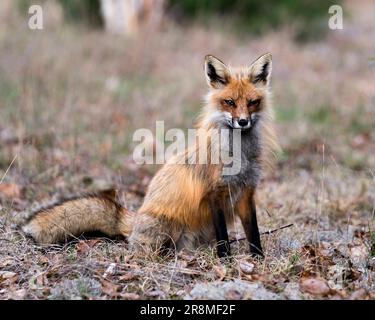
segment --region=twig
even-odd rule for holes
[[[276,229],[270,230],[260,233],[260,235],[268,235],[276,232],[283,229],[290,227],[294,225],[292,222],[291,224],[285,225],[280,227]],[[230,243],[236,242],[239,241],[245,240],[247,239],[245,236],[244,238],[236,239],[231,240]]]
[[[280,227],[276,229],[270,230],[260,233],[260,235],[271,234],[277,231],[290,227],[294,225],[292,222],[291,224],[285,225]]]
[[[272,216],[267,208],[265,208],[265,210],[269,217],[271,218]]]
[[[17,158],[18,155],[16,154],[10,164],[6,170],[4,174],[0,180],[0,184],[2,184],[8,172]]]

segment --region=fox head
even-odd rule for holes
[[[206,79],[210,89],[207,99],[207,106],[203,114],[201,119],[207,126],[211,125],[236,129],[249,130],[261,117],[267,107],[268,101],[270,76],[272,68],[272,57],[270,53],[266,53],[253,62],[249,66],[242,68],[232,68],[226,65],[219,59],[211,55],[205,56],[205,69]]]

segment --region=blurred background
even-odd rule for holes
[[[271,51],[274,61],[272,84],[277,126],[283,151],[278,157],[276,174],[286,180],[285,174],[302,170],[307,176],[320,177],[324,149],[326,165],[331,164],[353,177],[363,174],[367,177],[370,169],[375,170],[375,78],[374,73],[375,41],[374,2],[370,0],[352,1],[337,0],[333,2],[322,0],[288,1],[238,0],[234,1],[190,0],[56,0],[38,1],[43,10],[43,30],[32,30],[28,27],[29,7],[35,2],[27,0],[3,0],[0,13],[0,176],[4,175],[2,198],[19,199],[20,207],[29,205],[27,201],[50,196],[56,192],[86,188],[97,178],[131,184],[134,190],[142,195],[155,168],[148,167],[140,168],[132,165],[132,134],[137,127],[154,129],[156,120],[164,120],[167,128],[191,128],[202,105],[202,98],[207,90],[203,70],[203,57],[210,53],[233,65],[248,64],[261,54]],[[330,4],[340,4],[343,9],[343,30],[331,30],[328,26]],[[132,181],[129,170],[137,176]]]

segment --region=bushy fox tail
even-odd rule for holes
[[[131,231],[131,221],[132,213],[116,201],[116,192],[113,190],[112,190],[69,199],[59,203],[46,207],[40,209],[32,213],[27,219],[22,226],[22,230],[28,235],[34,238],[36,242],[43,244],[61,243],[72,237],[76,237],[86,232],[98,231],[112,237],[120,235],[127,237]]]

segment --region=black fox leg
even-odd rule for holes
[[[250,235],[248,237],[250,248],[250,252],[257,255],[264,256],[261,244],[260,237],[257,220],[257,215],[255,202],[253,197],[252,196],[250,203],[250,211],[251,213],[249,231]]]
[[[214,201],[217,199],[211,199],[211,211],[217,242],[217,253],[220,258],[223,257],[229,256],[231,255],[227,229],[224,211],[223,212],[223,207],[220,206],[220,202]]]
[[[258,255],[262,257],[264,256],[261,244],[260,237],[257,220],[256,211],[256,207],[253,195],[252,194],[248,200],[249,201],[248,205],[248,209],[240,215],[241,220],[249,245],[250,253],[253,255]]]

